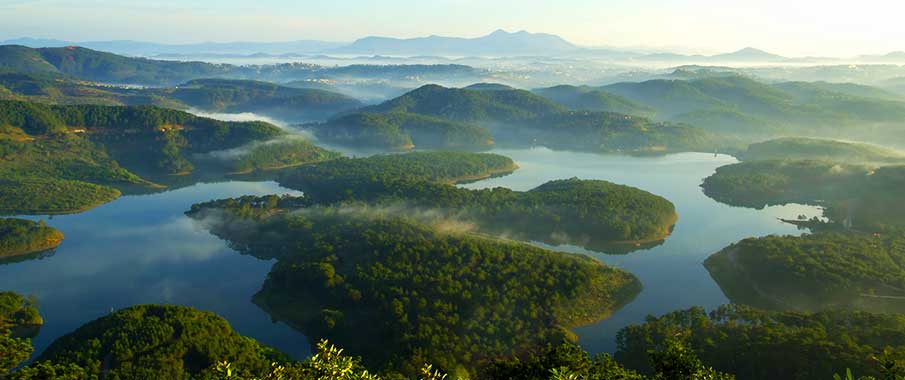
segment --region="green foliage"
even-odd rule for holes
[[[8,380],[97,380],[98,376],[85,369],[74,364],[61,365],[45,362],[39,362],[20,369],[8,376]]]
[[[303,139],[283,139],[264,142],[254,145],[227,164],[233,172],[244,173],[261,170],[269,170],[333,160],[342,157],[339,153],[323,149]]]
[[[181,85],[175,88],[159,91],[160,95],[174,98],[192,107],[221,112],[252,112],[266,114],[273,117],[287,119],[293,121],[300,120],[325,119],[337,113],[360,107],[361,103],[354,99],[341,94],[324,90],[286,87],[272,83],[256,81],[220,79],[198,79]]]
[[[57,214],[83,211],[118,198],[122,194],[117,190],[110,187],[97,185],[80,181],[30,178],[22,179],[0,180],[0,214]]]
[[[142,84],[154,84],[177,83],[193,77],[204,76],[215,76],[229,72],[229,66],[197,62],[162,61],[140,58],[126,57],[79,47],[27,49],[31,62],[23,63],[21,58],[0,52],[0,66],[19,65],[18,69],[25,72],[34,71],[37,66],[42,71],[50,71],[95,81],[109,83]]]
[[[561,85],[548,88],[534,90],[533,92],[539,95],[554,101],[573,110],[583,110],[599,112],[607,112],[647,117],[654,116],[655,112],[652,108],[633,101],[623,97],[611,94],[601,90],[586,86]]]
[[[33,349],[29,341],[25,339],[17,338],[11,336],[9,330],[0,330],[0,378],[5,378],[4,376],[11,370],[15,368],[20,364],[28,359],[33,351]]]
[[[705,194],[721,202],[733,205],[761,208],[767,205],[794,203],[815,204],[825,206],[825,214],[834,224],[847,225],[862,231],[886,231],[905,227],[905,203],[901,202],[900,192],[905,184],[905,166],[888,166],[875,169],[869,166],[841,164],[823,161],[751,161],[719,168],[715,174],[705,180],[703,186]]]
[[[76,366],[84,368],[90,375],[106,379],[165,379],[213,378],[215,365],[220,361],[227,360],[252,372],[261,372],[270,368],[272,362],[286,360],[283,355],[235,332],[224,319],[213,314],[179,306],[158,306],[148,305],[127,308],[89,323],[54,342],[38,359],[39,364],[43,362],[57,366]]]
[[[820,200],[847,200],[852,194],[851,188],[854,184],[865,182],[872,168],[866,166],[839,164],[827,161],[801,160],[770,160],[766,161],[748,161],[718,168],[715,174],[705,179],[702,186],[707,196],[731,205],[761,208],[770,205],[793,203],[813,204]]]
[[[843,162],[851,164],[860,163],[866,164],[905,163],[905,154],[895,150],[874,145],[833,140],[809,138],[781,138],[750,145],[747,151],[741,156],[746,160],[776,160],[801,159]]]
[[[898,99],[877,95],[876,91],[852,86],[815,83],[770,85],[739,75],[722,75],[686,80],[654,80],[638,83],[621,83],[598,88],[602,90],[653,108],[660,119],[687,123],[713,132],[750,139],[796,134],[865,139],[882,143],[893,141],[902,142],[900,122],[905,116],[905,104]]]
[[[56,247],[63,239],[63,234],[57,230],[47,226],[42,222],[35,222],[27,220],[19,219],[0,218],[0,258],[15,256],[47,250]]]
[[[719,138],[698,128],[687,125],[654,122],[645,118],[614,113],[598,112],[571,111],[550,115],[532,121],[527,126],[515,125],[497,128],[496,135],[499,140],[514,141],[542,145],[557,149],[574,149],[601,152],[654,153],[690,151],[712,151],[723,143]]]
[[[536,345],[560,341],[569,335],[564,328],[600,320],[632,298],[641,288],[632,275],[606,266],[590,258],[549,251],[523,244],[496,240],[455,232],[402,218],[397,215],[382,216],[341,208],[311,208],[289,213],[267,208],[266,204],[288,203],[292,198],[247,199],[218,202],[227,208],[193,207],[192,217],[209,217],[211,231],[230,241],[232,246],[256,256],[280,258],[254,300],[274,317],[302,330],[310,338],[328,338],[339,343],[378,368],[388,367],[413,375],[425,361],[444,369],[471,368],[486,358],[514,354]]]
[[[617,336],[618,350],[615,355],[616,359],[627,367],[651,374],[657,365],[649,362],[648,353],[671,340],[678,339],[707,365],[712,365],[717,370],[735,374],[739,380],[772,379],[828,379],[850,367],[857,373],[875,376],[881,374],[881,363],[870,358],[883,356],[886,346],[891,346],[893,356],[901,357],[905,351],[905,320],[901,315],[883,314],[838,310],[809,314],[793,312],[767,312],[740,305],[722,306],[708,314],[701,308],[673,312],[658,318],[649,317],[645,324],[626,327]]]
[[[460,122],[455,122],[436,117],[410,113],[394,112],[385,114],[377,114],[355,113],[338,117],[322,124],[313,124],[306,126],[316,132],[320,138],[341,145],[389,150],[406,150],[414,147],[426,149],[485,149],[493,145],[493,138],[488,130],[476,125]]]
[[[435,85],[427,85],[379,105],[362,108],[363,112],[378,113],[412,113],[433,116],[460,122],[485,122],[492,121],[509,123],[530,120],[547,114],[563,112],[564,108],[548,100],[524,90],[492,91],[484,91],[469,89],[446,88]]]
[[[445,151],[443,152],[415,152],[404,154],[378,155],[365,158],[344,158],[315,164],[299,168],[281,180],[284,185],[292,187],[303,188],[307,186],[316,186],[325,190],[324,194],[316,196],[320,199],[334,201],[343,199],[343,194],[332,198],[328,193],[340,189],[332,187],[346,187],[349,194],[368,191],[358,189],[357,184],[382,181],[424,181],[444,183],[453,183],[485,178],[493,175],[509,173],[517,169],[517,165],[509,158],[502,155]],[[315,191],[318,189],[308,189],[305,191]]]
[[[22,326],[31,326],[44,324],[38,311],[37,302],[33,297],[25,297],[15,293],[9,292],[0,292],[0,330],[7,330]]]
[[[772,309],[817,310],[840,307],[889,312],[902,312],[901,300],[905,296],[905,233],[900,231],[887,234],[823,233],[813,235],[780,237],[776,236],[746,239],[723,250],[707,260],[705,265],[732,301]]]
[[[559,149],[573,149],[610,152],[620,151],[637,152],[653,152],[699,150],[711,151],[715,148],[716,141],[711,135],[692,127],[652,122],[644,118],[606,112],[572,111],[540,96],[526,91],[504,88],[488,91],[470,88],[459,89],[428,85],[381,104],[363,108],[363,112],[391,114],[404,113],[417,114],[466,123],[477,123],[488,127],[496,141],[516,145],[542,145]]]
[[[403,205],[457,216],[461,220],[476,224],[484,232],[513,234],[517,237],[560,244],[565,242],[592,247],[603,248],[610,244],[660,241],[669,235],[677,217],[674,206],[667,200],[640,190],[603,181],[583,181],[575,179],[554,181],[527,192],[515,192],[505,188],[469,190],[442,183],[456,180],[476,178],[482,175],[512,169],[512,161],[502,156],[461,153],[432,152],[337,160],[301,168],[280,181],[286,186],[304,191],[307,197],[320,204],[354,201],[393,206]]]
[[[643,380],[642,376],[635,372],[624,368],[619,364],[608,354],[602,354],[592,357],[578,346],[571,343],[563,343],[557,346],[552,345],[540,350],[531,353],[525,357],[498,359],[483,369],[479,378],[483,380],[508,380],[512,379],[533,380]]]
[[[653,380],[671,380],[678,379],[701,380],[735,380],[734,376],[719,372],[709,367],[704,366],[694,353],[677,341],[667,340],[664,345],[665,347],[658,351],[652,351],[649,353],[652,366],[655,374]]]

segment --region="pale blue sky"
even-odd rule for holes
[[[314,39],[348,41],[367,35],[406,37],[429,35],[479,36],[499,28],[558,34],[575,43],[587,45],[663,47],[699,52],[717,52],[752,46],[790,55],[847,55],[905,50],[905,6],[901,0],[769,0],[747,1],[721,0],[570,0],[547,1],[527,0],[339,0],[317,1],[259,0],[255,1],[215,0],[112,1],[108,0],[0,0],[0,40],[24,36],[54,38],[79,41],[94,40],[130,39],[166,42]]]

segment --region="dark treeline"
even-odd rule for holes
[[[627,367],[646,373],[654,372],[648,360],[648,352],[673,339],[680,339],[705,363],[719,370],[734,374],[740,380],[781,379],[831,379],[836,374],[844,374],[848,368],[860,375],[893,375],[882,367],[900,360],[905,352],[905,318],[899,315],[881,314],[836,310],[813,314],[765,312],[748,307],[735,305],[721,307],[709,313],[700,308],[674,312],[658,318],[649,318],[645,324],[625,328],[618,335],[618,349],[614,357]],[[891,368],[901,376],[902,366],[893,364]],[[898,377],[880,377],[894,379]]]
[[[361,359],[324,340],[317,343],[312,357],[302,362],[291,360],[281,353],[235,332],[224,319],[214,314],[180,306],[142,305],[124,309],[90,322],[56,341],[35,361],[18,369],[16,365],[26,360],[32,349],[29,341],[0,332],[0,368],[5,378],[13,380],[93,380],[104,379],[141,380],[174,379],[239,380],[269,379],[294,380],[393,380],[412,379],[425,380],[464,379],[455,375],[450,376],[438,367],[425,362],[413,376],[369,370],[362,363]],[[580,379],[632,380],[657,379],[731,380],[733,376],[718,372],[704,365],[690,350],[680,343],[670,341],[649,355],[656,374],[647,377],[621,366],[608,355],[590,356],[576,345],[568,343],[550,345],[521,354],[519,358],[494,358],[473,378],[479,380],[557,380]],[[12,294],[0,296],[1,308],[14,298],[21,302],[22,297]],[[15,368],[10,375],[5,372]]]

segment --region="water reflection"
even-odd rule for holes
[[[156,303],[187,305],[215,312],[225,317],[236,330],[299,357],[307,356],[309,349],[307,338],[284,325],[272,323],[268,315],[251,303],[252,297],[260,288],[273,263],[237,254],[222,241],[194,224],[182,214],[194,203],[214,199],[250,194],[254,195],[296,193],[270,182],[228,182],[217,184],[200,184],[159,194],[127,196],[83,214],[56,216],[47,221],[67,236],[52,256],[43,255],[42,259],[0,266],[0,289],[38,296],[45,324],[34,343],[38,353],[57,337],[113,310],[137,304]]]
[[[512,157],[522,168],[509,176],[491,179],[463,186],[470,188],[507,187],[517,190],[529,190],[547,181],[575,177],[586,179],[600,179],[636,187],[667,198],[675,204],[680,218],[672,235],[660,246],[622,256],[609,255],[573,246],[546,246],[553,249],[591,255],[608,264],[623,268],[636,275],[645,288],[635,301],[616,313],[611,319],[594,325],[576,329],[581,345],[592,352],[611,352],[615,350],[615,334],[624,326],[643,322],[646,315],[661,315],[674,310],[695,306],[714,307],[729,302],[702,264],[707,257],[732,243],[747,237],[780,234],[798,235],[802,233],[796,226],[780,222],[779,218],[795,219],[798,215],[819,216],[822,211],[816,207],[797,205],[776,206],[758,210],[726,206],[705,196],[700,187],[701,182],[719,167],[738,162],[732,156],[697,153],[685,153],[654,157],[636,157],[566,152],[538,148],[522,150],[496,150],[492,152]]]
[[[260,289],[273,263],[239,254],[182,215],[194,203],[235,196],[295,193],[272,182],[228,182],[215,184],[197,184],[156,194],[130,195],[82,214],[55,216],[47,223],[65,233],[66,239],[54,254],[41,255],[40,259],[0,265],[0,289],[38,296],[46,323],[34,342],[38,353],[57,337],[115,309],[143,303],[168,303],[193,306],[223,315],[238,331],[300,358],[309,353],[309,341],[301,334],[284,325],[273,323],[268,315],[251,302],[252,296]],[[616,332],[625,325],[642,322],[645,317],[695,305],[711,307],[728,302],[701,263],[711,254],[745,237],[773,234],[801,234],[795,226],[782,223],[776,219],[821,215],[818,208],[793,205],[754,210],[724,206],[704,196],[698,185],[718,167],[737,162],[733,157],[708,154],[679,154],[660,157],[633,157],[552,151],[545,149],[495,150],[514,159],[522,168],[509,176],[488,179],[463,186],[469,188],[503,186],[524,192],[550,180],[567,178],[602,179],[637,187],[665,197],[675,204],[680,217],[672,236],[662,245],[623,256],[606,255],[571,246],[559,246],[555,249],[592,255],[607,263],[626,269],[640,278],[645,288],[638,298],[605,322],[577,329],[582,345],[593,352],[613,351]]]

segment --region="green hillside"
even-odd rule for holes
[[[600,152],[637,152],[712,151],[723,143],[712,135],[693,127],[653,122],[645,118],[605,112],[572,111],[545,98],[527,91],[502,88],[497,88],[493,91],[449,88],[433,85],[428,85],[381,104],[363,108],[365,112],[390,114],[404,112],[475,124],[486,127],[492,135],[495,143],[502,146],[527,146],[542,145],[557,149],[570,149]],[[391,130],[385,126],[379,130]]]
[[[545,250],[525,244],[467,234],[443,222],[427,223],[398,214],[354,212],[351,207],[284,209],[280,205],[295,203],[290,198],[269,197],[222,200],[194,206],[188,215],[204,221],[211,231],[242,251],[255,256],[279,258],[254,301],[279,321],[284,321],[314,339],[324,337],[343,345],[353,354],[362,356],[370,366],[415,374],[425,360],[447,369],[464,368],[472,373],[487,358],[510,355],[570,338],[569,328],[604,319],[636,295],[641,285],[632,275],[586,257]]]
[[[740,305],[721,306],[708,314],[702,307],[668,313],[660,317],[651,317],[643,324],[628,327],[619,332],[615,358],[626,367],[646,373],[654,372],[649,357],[650,350],[655,350],[672,340],[679,339],[684,342],[690,354],[698,356],[702,362],[718,370],[735,374],[737,380],[790,379],[830,379],[851,369],[855,374],[889,379],[902,369],[895,361],[905,352],[905,319],[901,315],[881,314],[839,310],[810,314],[791,312],[767,312]],[[883,352],[888,347],[888,355]]]
[[[654,80],[638,83],[620,83],[602,87],[599,89],[653,108],[658,119],[685,123],[726,135],[752,139],[794,135],[857,139],[905,146],[901,121],[905,119],[905,102],[880,90],[858,85],[801,82],[772,85],[736,74],[685,80]]]
[[[647,117],[651,117],[655,115],[655,110],[652,108],[620,96],[615,95],[586,86],[579,86],[562,85],[553,87],[533,90],[537,94],[560,104],[574,110],[582,110],[617,113],[631,115]]]
[[[871,144],[824,139],[810,138],[780,138],[750,145],[745,153],[741,153],[741,158],[745,160],[803,159],[844,162],[851,164],[859,163],[882,164],[905,163],[905,153],[895,150]]]
[[[200,79],[188,82],[173,89],[160,91],[159,95],[173,98],[191,107],[218,112],[253,112],[288,121],[302,121],[326,119],[338,113],[362,106],[359,101],[341,94],[324,90],[286,87],[272,83],[259,81],[216,79]]]
[[[315,132],[319,138],[331,143],[347,146],[385,150],[407,150],[412,148],[427,149],[453,149],[476,150],[491,148],[494,140],[487,129],[473,124],[452,121],[436,117],[409,113],[395,112],[384,114],[355,113],[341,116],[320,124],[312,124],[304,126]]]

